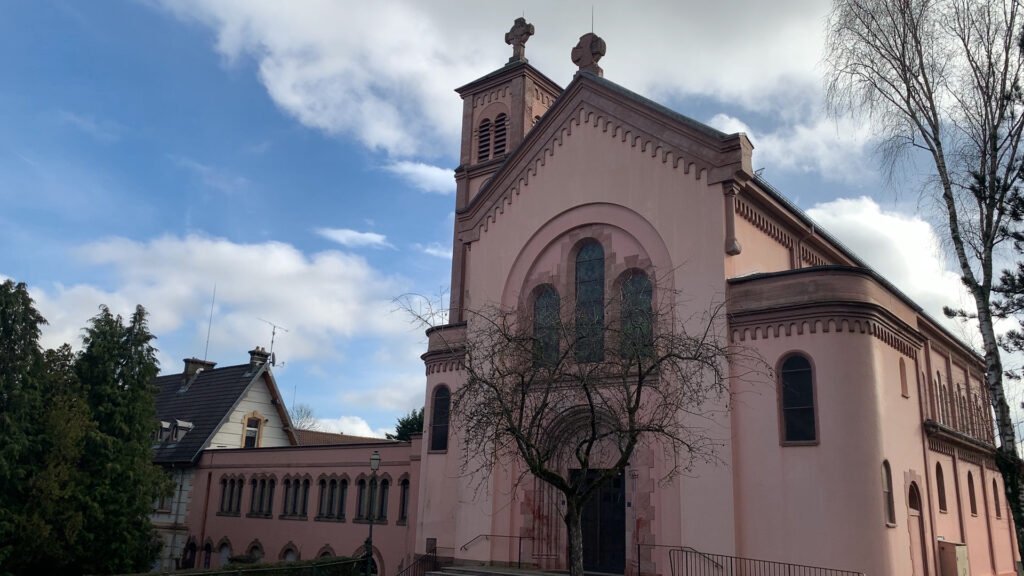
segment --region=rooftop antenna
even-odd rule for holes
[[[595,32],[594,31],[594,6],[592,3],[591,16],[591,33]]]
[[[271,365],[276,367],[276,357],[273,353],[276,336],[276,332],[280,330],[288,334],[289,330],[281,326],[267,320],[260,318],[256,318],[259,320],[267,324],[272,326],[272,336],[270,349]]]
[[[208,330],[207,334],[203,360],[206,361],[208,356],[208,351],[210,339],[210,335],[212,327],[212,322],[214,310],[214,306],[216,295],[216,282],[214,282],[212,299],[211,300],[210,312],[208,324]]]

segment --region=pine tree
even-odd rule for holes
[[[411,441],[411,434],[420,434],[423,432],[424,412],[423,408],[411,410],[407,415],[401,417],[396,421],[396,434],[387,433],[386,438],[390,440]]]

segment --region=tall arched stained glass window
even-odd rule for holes
[[[448,444],[448,434],[450,410],[450,392],[448,388],[442,385],[436,388],[433,397],[431,420],[430,451],[440,451],[447,450]]]
[[[583,245],[577,254],[575,266],[576,312],[576,339],[575,353],[577,362],[597,362],[603,360],[604,347],[604,252],[602,247],[597,241],[590,241]]]
[[[783,441],[787,443],[811,443],[817,440],[817,432],[814,393],[813,371],[809,359],[803,355],[795,354],[788,357],[782,365],[780,386]]]
[[[621,352],[624,357],[631,358],[647,357],[652,353],[653,339],[652,305],[653,289],[652,284],[648,276],[640,271],[632,271],[622,284],[621,330],[620,337]]]
[[[558,362],[559,352],[559,330],[560,298],[558,293],[552,285],[546,284],[538,288],[536,298],[534,302],[533,319],[534,345],[534,360],[537,365],[552,366]]]

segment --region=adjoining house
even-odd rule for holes
[[[165,468],[176,484],[173,496],[155,503],[152,519],[164,545],[156,570],[221,567],[233,556],[269,561],[362,555],[371,517],[375,532],[375,563],[379,570],[389,570],[411,559],[417,498],[419,441],[401,442],[311,430],[293,429],[264,348],[250,350],[250,363],[219,368],[212,362],[186,358],[183,373],[158,377],[157,416],[160,422],[154,445],[154,461]],[[370,457],[376,452],[382,459],[377,475],[370,473]]]
[[[673,561],[689,558],[716,574],[749,558],[782,563],[779,573],[809,565],[875,575],[1013,574],[1017,556],[1013,526],[994,461],[993,429],[981,358],[760,178],[751,167],[752,144],[744,134],[726,134],[646,99],[603,77],[598,61],[607,47],[601,39],[587,33],[572,52],[580,69],[564,89],[527,62],[524,45],[534,28],[521,20],[505,38],[515,49],[507,65],[458,89],[463,101],[462,147],[456,182],[450,324],[430,330],[426,354],[425,438],[406,443],[318,437],[291,430],[262,351],[248,365],[219,369],[187,363],[184,375],[162,377],[160,418],[169,429],[156,457],[182,480],[169,514],[155,516],[170,542],[167,558],[216,567],[233,554],[277,560],[359,554],[373,517],[376,571],[396,575],[418,556],[439,551],[461,563],[528,564],[548,570],[567,567],[563,503],[543,482],[520,482],[516,462],[495,470],[483,486],[461,467],[470,449],[449,422],[451,397],[466,381],[456,346],[466,333],[466,311],[488,305],[531,311],[540,295],[578,302],[584,276],[588,298],[599,306],[622,287],[622,277],[647,278],[646,298],[657,299],[661,285],[682,293],[698,308],[725,299],[727,338],[757,351],[774,369],[774,376],[736,380],[729,405],[712,424],[724,444],[719,464],[698,464],[684,477],[662,484],[667,465],[657,450],[641,450],[620,477],[584,510],[586,548],[602,552],[584,558],[588,571],[642,575],[673,575]],[[375,476],[367,465],[374,451],[382,460]],[[679,310],[678,323],[689,322],[694,310]],[[303,437],[322,445],[299,446]]]

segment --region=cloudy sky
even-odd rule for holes
[[[524,14],[537,30],[526,49],[530,62],[563,86],[572,79],[571,47],[592,26],[606,40],[605,77],[725,131],[746,131],[756,146],[754,162],[766,179],[938,317],[942,304],[965,305],[959,284],[947,265],[911,167],[904,171],[907,181],[890,182],[879,175],[869,126],[823,114],[821,52],[827,1],[617,2],[521,2],[506,6],[481,2],[210,0],[8,0],[0,24],[0,172],[0,276],[26,282],[49,324],[44,333],[45,345],[80,344],[81,328],[102,302],[123,313],[139,302],[149,309],[164,372],[179,372],[183,357],[204,355],[214,286],[216,293],[208,356],[222,365],[242,363],[253,345],[270,346],[271,322],[288,330],[277,332],[278,379],[287,402],[309,403],[328,426],[354,434],[378,433],[393,426],[396,417],[423,404],[422,332],[394,309],[393,298],[404,293],[438,294],[448,283],[461,101],[452,90],[505,64],[511,51],[502,38],[516,17]]]

